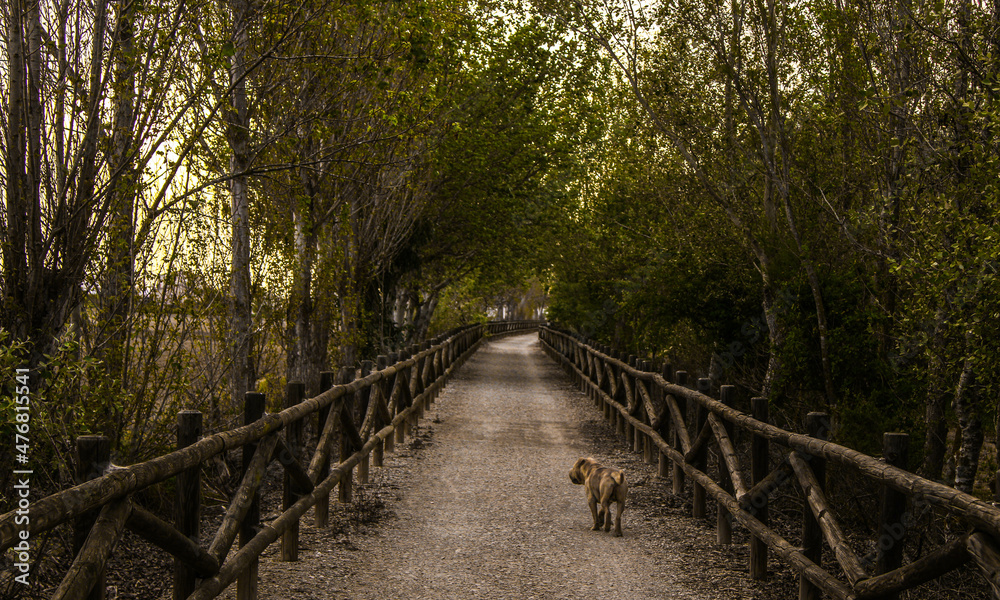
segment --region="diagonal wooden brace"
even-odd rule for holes
[[[141,506],[134,504],[131,513],[126,522],[126,527],[150,543],[159,547],[172,555],[196,572],[201,577],[210,577],[219,572],[220,566],[218,560],[207,551],[172,526]]]
[[[102,509],[83,545],[73,562],[69,570],[52,597],[55,600],[83,599],[87,597],[102,573],[109,557],[120,537],[132,507],[128,497],[106,504]]]

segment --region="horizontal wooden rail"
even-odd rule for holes
[[[764,577],[768,548],[801,573],[800,600],[815,598],[817,590],[837,599],[886,598],[912,588],[971,561],[980,566],[996,597],[1000,599],[1000,508],[945,485],[922,478],[889,461],[891,446],[882,460],[826,440],[816,432],[814,436],[787,431],[766,422],[766,418],[755,418],[684,384],[687,375],[678,371],[675,384],[667,367],[662,373],[638,368],[640,361],[624,360],[610,350],[573,334],[545,326],[539,329],[544,349],[557,360],[635,448],[651,445],[660,452],[660,475],[666,475],[664,460],[674,464],[674,493],[680,493],[685,477],[695,484],[693,515],[704,515],[703,498],[706,493],[735,521],[746,527],[753,536],[750,556],[752,577]],[[882,488],[883,511],[878,563],[874,572],[849,548],[832,507],[823,492],[825,467],[827,462],[849,467]],[[973,534],[952,541],[908,565],[901,564],[908,517],[904,502],[936,508],[943,519],[964,523]],[[814,517],[803,521],[804,548],[795,547],[768,526],[767,507],[770,495],[783,484],[796,483],[803,489],[804,512]],[[731,425],[744,430],[755,443],[750,452],[752,468],[743,468],[728,430]],[[824,541],[831,550],[841,573],[835,574],[823,569],[813,558]],[[715,444],[721,483],[709,476],[703,453],[708,444]],[[769,442],[787,450],[784,463],[768,468]],[[729,539],[728,520],[719,519],[719,539]],[[685,407],[696,407],[697,424],[688,422]],[[886,444],[905,444],[905,436],[887,435]],[[754,404],[767,408],[764,398]]]
[[[256,594],[256,561],[261,552],[284,534],[297,531],[299,519],[310,507],[324,507],[334,486],[344,488],[354,479],[354,468],[364,464],[377,449],[377,466],[381,464],[381,449],[392,450],[391,442],[401,440],[449,379],[486,338],[538,329],[540,321],[506,321],[464,326],[404,352],[404,358],[353,381],[333,386],[312,398],[301,400],[300,384],[290,384],[286,408],[277,413],[248,417],[245,426],[184,442],[178,450],[132,466],[112,468],[101,476],[30,503],[27,530],[15,510],[0,516],[0,552],[13,547],[23,535],[34,536],[70,521],[82,524],[80,551],[54,597],[64,598],[103,597],[103,569],[124,528],[130,528],[175,557],[175,598],[212,598],[239,578],[238,599],[253,599]],[[209,548],[199,545],[196,522],[193,537],[132,502],[132,494],[183,474],[186,482],[201,485],[197,474],[206,459],[241,448],[252,450],[244,455],[245,475]],[[268,463],[276,459],[283,465],[285,492],[281,515],[267,524],[257,523],[256,506]],[[315,416],[320,417],[321,434],[309,460],[301,463],[301,424]],[[196,506],[183,506],[184,502],[200,502],[198,489],[186,491],[175,507],[179,521],[199,512]],[[332,469],[325,470],[336,437],[352,448]],[[369,401],[359,424],[350,408],[356,397]],[[199,414],[182,410],[182,416],[200,424]],[[282,556],[293,561],[298,548],[283,549]],[[297,532],[283,537],[283,544],[297,544]],[[229,550],[242,530],[240,548],[232,554]],[[247,394],[257,403],[262,407],[262,394]],[[380,365],[388,365],[387,357],[380,357]]]

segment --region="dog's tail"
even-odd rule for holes
[[[623,471],[613,471],[610,476],[615,482],[619,486],[623,485],[625,481],[625,477]]]

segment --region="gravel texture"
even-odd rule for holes
[[[342,599],[560,598],[615,599],[670,598],[677,599],[768,598],[777,590],[773,586],[766,591],[745,579],[745,543],[722,548],[714,544],[714,531],[706,521],[692,521],[684,499],[671,496],[668,484],[640,456],[624,450],[592,404],[541,349],[536,335],[520,335],[487,342],[460,370],[427,413],[415,435],[386,460],[384,469],[372,469],[372,483],[356,487],[353,506],[333,505],[331,529],[313,529],[310,512],[302,524],[300,561],[280,563],[277,543],[261,556],[260,591],[261,598]],[[623,518],[624,538],[590,530],[592,520],[582,487],[571,484],[568,474],[576,458],[590,455],[603,463],[625,468],[630,484],[630,502]],[[234,585],[222,597],[235,598]]]

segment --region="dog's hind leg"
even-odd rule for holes
[[[622,530],[621,526],[622,516],[626,505],[628,493],[628,486],[623,475],[617,481],[618,484],[611,495],[617,504],[617,513],[615,523],[615,530],[614,534],[617,538],[622,536]],[[610,521],[611,516],[609,512],[608,519]]]
[[[622,515],[624,511],[625,502],[622,500],[617,500],[617,513],[615,521],[615,527],[614,536],[619,537],[623,536],[622,531],[621,523],[622,521]],[[608,516],[608,521],[610,521],[610,513]]]
[[[612,522],[612,516],[609,502],[602,502],[600,510],[600,514],[603,518],[604,530],[606,532],[610,531],[611,526]]]
[[[594,524],[591,530],[596,531],[600,530],[602,523],[603,513],[598,513],[597,500],[594,496],[590,495],[588,497],[588,503],[594,520]]]
[[[612,517],[610,508],[611,496],[611,490],[601,490],[603,491],[600,504],[600,510],[599,515],[601,516],[603,523],[605,532],[610,531],[612,521]]]

